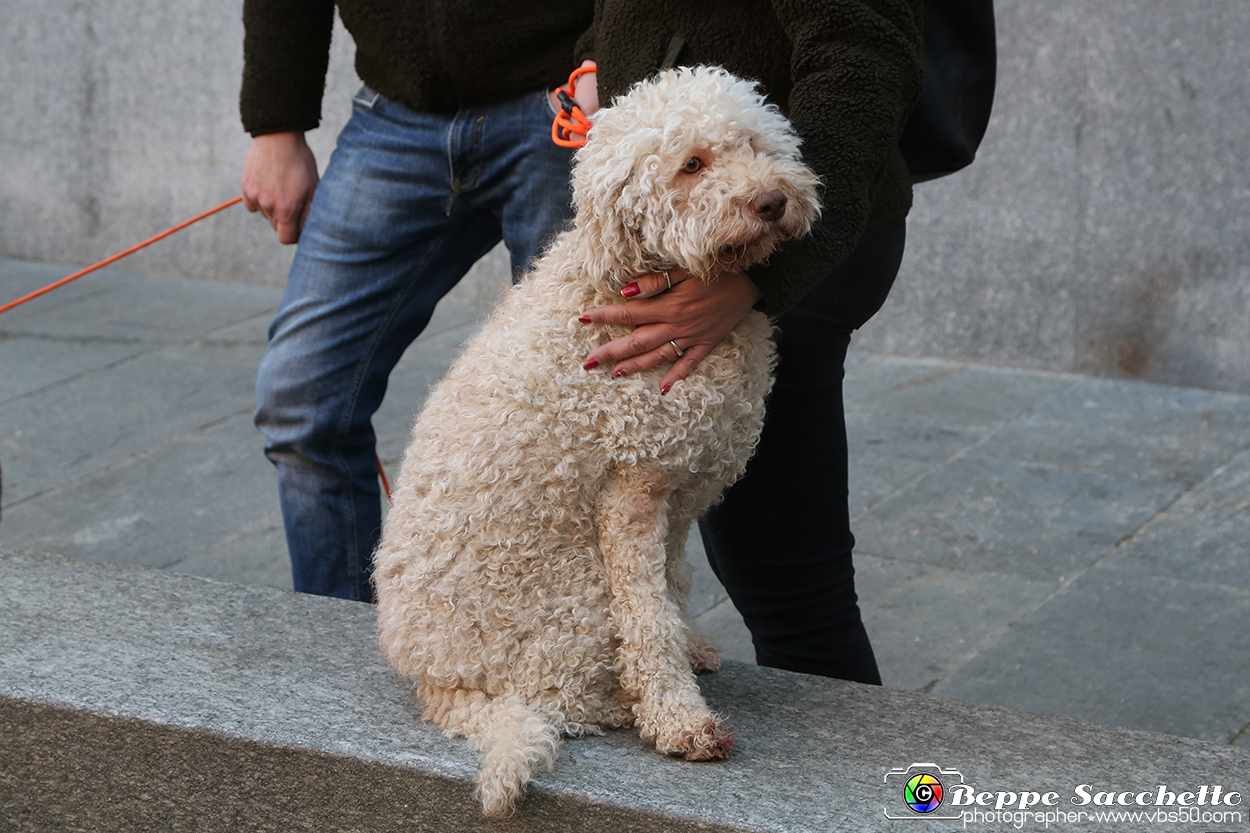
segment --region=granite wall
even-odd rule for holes
[[[1229,0],[1178,3],[1158,0],[1105,3],[1064,0],[1044,3],[999,2],[1000,68],[996,110],[977,163],[953,178],[917,186],[908,254],[895,291],[881,314],[863,330],[855,346],[873,351],[970,359],[996,364],[1132,378],[1250,392],[1250,88],[1242,55],[1250,23],[1250,4]]]
[[[242,66],[242,0],[182,0],[176,4],[142,0],[6,0],[6,24],[0,27],[0,178],[0,255],[90,264],[239,194],[241,170],[250,141],[239,123],[238,100]],[[236,281],[282,284],[293,250],[279,245],[264,220],[236,206],[126,260],[127,269]],[[332,45],[332,68],[323,105],[323,127],[308,136],[321,166],[327,161],[337,132],[350,113],[350,97],[359,84],[352,67],[354,50],[350,37],[339,25]]]
[[[891,300],[855,341],[859,349],[1250,391],[1250,188],[1249,89],[1242,52],[1250,25],[1250,4],[1237,0],[1128,0],[1121,2],[999,0],[1000,76],[996,111],[978,162],[963,174],[918,187],[907,258]],[[242,36],[239,0],[190,0],[172,5],[145,0],[10,0],[0,43],[0,255],[89,263],[237,194],[238,177],[248,144],[236,117]],[[130,260],[127,268],[249,282],[281,283],[291,252],[277,245],[264,222],[236,207]],[[355,85],[350,38],[340,28],[335,39],[322,128],[310,137],[320,162],[325,162]],[[499,256],[478,277],[506,268]]]

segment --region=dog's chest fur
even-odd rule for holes
[[[738,476],[759,436],[774,358],[770,324],[764,315],[752,311],[687,378],[664,396],[659,391],[665,367],[623,378],[611,378],[610,369],[583,370],[584,356],[596,346],[626,331],[577,322],[584,309],[610,302],[585,287],[565,287],[539,272],[515,287],[478,335],[472,340],[431,399],[413,434],[416,443],[432,440],[423,423],[433,423],[431,411],[447,409],[474,419],[460,421],[454,431],[456,444],[472,443],[484,455],[489,448],[526,448],[535,455],[563,458],[572,455],[595,469],[620,465],[653,465],[672,472],[694,471],[727,484]],[[582,476],[597,476],[601,471],[582,471]]]
[[[604,484],[616,468],[637,467],[661,474],[675,511],[695,518],[743,471],[760,433],[774,355],[769,321],[751,312],[686,381],[659,395],[660,370],[619,379],[581,367],[587,351],[615,334],[576,321],[595,299],[593,290],[559,283],[539,270],[510,293],[432,392],[415,425],[395,491],[396,504],[404,508],[388,520],[388,547],[379,550],[379,580],[404,582],[410,645],[405,655],[426,678],[479,685],[513,667],[533,625],[546,621],[558,632],[581,620],[587,632],[560,637],[585,643],[570,654],[593,666],[611,661],[614,640],[607,616],[608,593],[599,557],[595,521]],[[465,606],[464,592],[488,580],[495,594],[490,614]],[[465,633],[483,641],[476,649],[460,644]],[[487,656],[499,662],[492,672],[481,665]],[[510,611],[511,622],[499,621],[501,611]]]

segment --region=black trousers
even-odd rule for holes
[[[796,307],[779,319],[777,381],[767,404],[767,416],[760,444],[743,477],[699,523],[710,564],[751,631],[759,665],[879,685],[881,681],[872,647],[862,623],[854,585],[853,538],[849,527],[847,445],[842,393],[844,362],[852,333],[882,307],[899,268],[905,243],[904,224],[864,236],[854,253]]]

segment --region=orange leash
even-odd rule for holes
[[[554,116],[552,127],[552,141],[560,147],[579,148],[586,143],[586,136],[592,124],[584,113],[573,101],[576,81],[583,74],[597,71],[596,64],[589,64],[575,70],[570,74],[567,85],[556,89],[556,94],[563,109]]]
[[[377,466],[381,482],[388,500],[388,504],[393,504],[390,487],[380,456],[374,454],[377,461]]]
[[[239,196],[216,207],[202,213],[182,223],[108,258],[5,305],[0,308],[0,314],[31,300],[127,256],[190,225],[242,201],[243,197]]]
[[[138,251],[195,223],[242,201],[244,197],[240,195],[158,234],[138,244],[97,263],[0,307],[0,314],[62,286]],[[389,502],[391,502],[391,492],[381,459],[375,454],[380,478]]]

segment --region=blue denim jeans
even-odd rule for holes
[[[510,252],[514,276],[519,276],[549,237],[571,218],[570,152],[550,142],[551,111],[545,91],[448,114],[418,113],[362,87],[314,197],[258,376],[257,426],[267,438],[265,453],[277,468],[281,503],[296,591],[370,601],[371,556],[382,526],[372,418],[383,398],[391,369],[429,321],[435,305],[476,261],[503,239]]]

